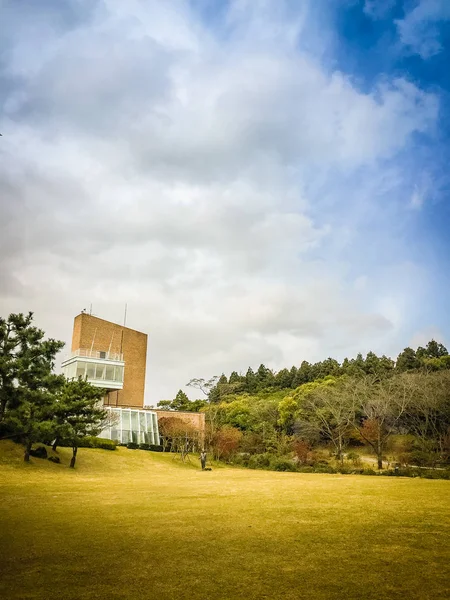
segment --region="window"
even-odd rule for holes
[[[146,415],[147,421],[147,431],[152,432],[153,430],[153,426],[152,415],[151,413],[147,413]]]
[[[84,380],[86,368],[86,363],[84,362],[78,361],[77,364],[76,376],[77,378],[81,376]]]
[[[114,380],[118,382],[122,382],[123,380],[123,367],[121,366],[116,366],[115,369],[115,373]]]
[[[100,351],[99,353],[99,357],[102,359],[106,359],[106,351]]]
[[[89,380],[95,378],[95,364],[89,363],[87,363],[86,373]]]
[[[138,419],[138,411],[131,411],[131,428],[133,431],[137,431],[139,430]]]
[[[105,365],[97,364],[96,366],[95,379],[101,379],[101,380],[105,378]]]
[[[121,428],[125,430],[129,430],[131,429],[130,424],[130,411],[126,410],[123,410],[121,416]]]
[[[114,366],[106,366],[106,372],[105,379],[109,381],[114,381]]]
[[[146,423],[145,414],[143,411],[139,411],[139,419],[140,431],[146,431]]]

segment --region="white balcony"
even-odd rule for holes
[[[77,349],[71,353],[71,357],[75,357],[98,358],[104,360],[116,361],[123,362],[123,354],[119,353],[112,353],[108,351],[98,351],[87,349]]]
[[[123,381],[125,364],[122,354],[115,354],[107,352],[94,351],[83,349],[78,349],[62,362],[62,367],[63,373],[67,379],[76,379],[80,377],[87,380],[92,385],[110,390],[119,390],[123,388]]]

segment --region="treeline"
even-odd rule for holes
[[[9,438],[22,442],[24,446],[24,460],[28,462],[33,452],[33,444],[37,443],[52,444],[55,451],[58,445],[70,446],[72,450],[71,467],[75,466],[78,448],[86,438],[97,435],[106,425],[109,418],[107,412],[98,406],[104,394],[104,390],[92,386],[84,380],[69,381],[62,375],[53,373],[56,354],[63,348],[64,343],[54,339],[45,339],[45,333],[33,325],[33,313],[26,314],[12,314],[7,318],[0,318],[0,439]]]
[[[355,453],[355,448],[364,446],[372,451],[380,470],[388,452],[394,453],[399,464],[433,467],[448,464],[450,452],[450,359],[446,347],[432,339],[425,347],[407,348],[394,361],[386,356],[378,356],[372,352],[339,362],[331,358],[312,364],[305,361],[297,368],[283,369],[276,374],[262,364],[255,373],[250,367],[245,375],[235,372],[208,380],[192,379],[188,385],[203,392],[204,400],[190,401],[181,389],[174,400],[162,404],[175,410],[201,410],[206,413],[207,427],[206,443],[216,457],[251,466],[281,465],[286,468],[301,464],[309,468],[318,463],[337,462],[342,469],[344,458]],[[332,458],[323,456],[324,446],[331,454]]]
[[[304,384],[313,382],[329,376],[337,377],[344,375],[352,377],[358,377],[366,375],[376,375],[382,377],[392,374],[421,369],[428,371],[434,371],[450,369],[450,357],[444,345],[432,340],[424,347],[419,347],[415,350],[409,347],[405,348],[398,356],[396,362],[385,355],[379,357],[373,352],[368,352],[365,357],[360,353],[353,359],[346,358],[340,363],[336,359],[330,358],[314,363],[303,361],[299,367],[284,368],[276,373],[262,364],[255,372],[250,366],[244,376],[233,371],[228,378],[224,373],[219,377],[216,384],[210,390],[208,396],[210,402],[215,402],[230,394],[252,394],[265,390],[294,389]]]

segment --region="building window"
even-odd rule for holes
[[[99,364],[96,365],[95,379],[99,380],[103,380],[105,377],[105,365]]]
[[[77,364],[76,376],[77,378],[80,377],[85,378],[86,368],[86,363],[84,362],[78,361]]]

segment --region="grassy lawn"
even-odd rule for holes
[[[0,598],[73,600],[88,599],[265,599],[397,599],[440,599],[449,598],[450,481],[355,476],[281,473],[222,468],[207,472],[175,462],[171,456],[121,448],[116,452],[80,449],[76,470],[68,469],[69,449],[61,449],[62,466],[34,458],[28,466],[21,462],[21,448],[9,442],[0,442]]]

